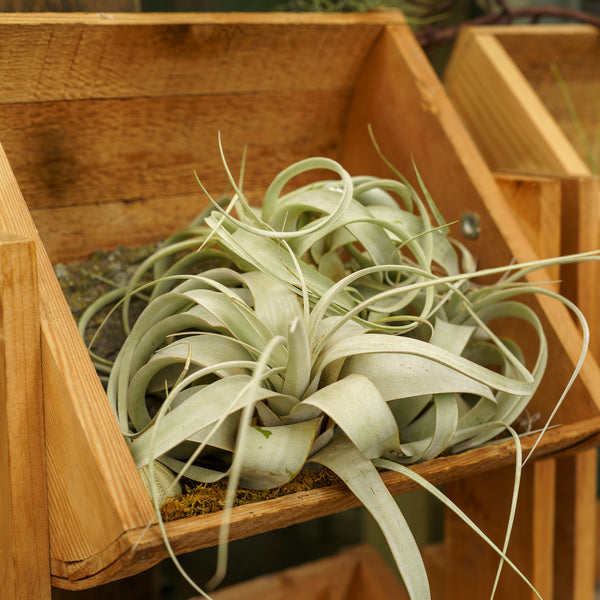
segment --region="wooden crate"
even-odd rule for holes
[[[582,130],[589,142],[592,155],[600,162],[600,32],[590,25],[545,25],[541,26],[501,26],[464,28],[458,39],[444,76],[444,81],[448,94],[489,166],[495,172],[556,178],[562,185],[561,250],[563,254],[600,248],[600,188],[593,163],[589,161],[578,131]],[[600,312],[597,305],[597,290],[600,283],[600,265],[588,263],[576,269],[567,269],[560,273],[570,295],[585,311],[592,331],[597,332],[600,325]],[[600,353],[600,336],[595,334],[590,345],[595,354]]]
[[[219,130],[234,172],[245,143],[249,148],[244,189],[255,201],[279,169],[298,159],[318,154],[337,158],[352,174],[390,175],[370,143],[366,127],[370,123],[385,154],[415,183],[412,158],[446,219],[456,221],[466,212],[479,214],[482,232],[478,240],[464,240],[483,267],[537,258],[402,16],[394,11],[360,15],[220,14],[106,15],[0,15],[0,222],[3,230],[35,239],[38,256],[43,391],[44,395],[52,585],[78,590],[142,571],[167,556],[158,527],[151,524],[153,511],[53,272],[52,263],[83,258],[96,249],[158,240],[190,220],[206,203],[193,177],[195,168],[209,190],[219,195],[227,183],[216,151]],[[231,538],[239,538],[353,507],[358,502],[341,484],[233,509]],[[600,426],[599,405],[600,373],[594,361],[587,362],[555,423],[536,450],[539,457],[596,443]],[[531,409],[547,417],[574,367],[581,339],[563,306],[541,297],[535,302],[550,343],[550,367]],[[414,469],[437,484],[512,464],[514,456],[513,444],[500,444],[420,464]],[[216,544],[221,516],[215,514],[167,523],[167,532],[177,554]],[[414,488],[413,484],[396,474],[383,475],[394,495]],[[532,273],[531,281],[546,280],[545,272]],[[522,441],[526,450],[536,441],[531,435]]]

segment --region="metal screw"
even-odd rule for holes
[[[474,213],[464,213],[460,219],[461,229],[461,233],[463,237],[467,239],[474,240],[478,239],[481,231],[480,226],[480,219],[478,214]]]

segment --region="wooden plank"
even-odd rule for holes
[[[557,516],[556,520],[555,597],[567,600],[593,600],[595,591],[595,577],[594,564],[597,541],[595,535],[598,457],[598,451],[593,449],[557,461],[557,487],[556,492]],[[596,249],[600,243],[600,187],[598,178],[564,178],[562,186],[562,254]],[[561,292],[578,305],[586,318],[591,331],[590,350],[595,357],[600,356],[600,337],[597,332],[600,325],[600,312],[597,305],[598,289],[600,282],[600,265],[596,261],[561,268]]]
[[[562,24],[544,24],[542,28],[537,25],[525,25],[515,28],[502,25],[485,26],[485,33],[493,36],[498,39],[514,60],[522,65],[525,62],[538,63],[559,59],[560,57],[577,58],[584,61],[600,47],[600,38],[596,27],[592,25],[560,23]],[[473,28],[474,31],[481,30],[481,28]]]
[[[555,478],[555,460],[544,460],[531,463],[523,471],[517,514],[507,554],[511,560],[530,581],[544,598],[552,598],[554,564],[553,560],[554,504],[552,494]],[[446,567],[446,596],[454,600],[489,597],[499,563],[498,555],[455,515],[449,511],[445,523],[445,557],[451,557],[451,566]],[[506,527],[514,477],[514,468],[492,471],[484,475],[452,482],[445,486],[445,493],[501,548]],[[534,599],[536,595],[511,568],[505,565],[499,581],[496,598],[509,600]]]
[[[561,229],[562,233],[561,254],[589,251],[600,248],[600,179],[596,177],[572,178],[562,178],[562,210]],[[562,287],[560,291],[578,305],[586,317],[591,332],[590,351],[595,357],[600,357],[600,337],[597,333],[600,327],[600,311],[598,305],[598,291],[600,284],[600,262],[594,261],[561,268]]]
[[[237,178],[244,146],[248,146],[245,188],[260,194],[280,170],[296,160],[318,154],[330,156],[336,152],[348,103],[348,90],[289,93],[275,91],[258,94],[249,94],[18,104],[0,105],[0,122],[3,146],[30,209],[50,208],[173,196],[182,194],[195,195],[200,206],[209,204],[194,176],[195,170],[211,194],[218,196],[230,188],[219,152],[218,137],[221,133],[226,158],[233,173]]]
[[[556,550],[554,562],[555,576],[554,597],[563,600],[592,600],[595,596],[595,563],[597,551],[596,524],[597,472],[598,450],[594,448],[578,455],[557,460],[556,515]]]
[[[492,34],[474,33],[467,28],[460,36],[444,75],[444,80],[448,93],[491,169],[550,175],[589,175],[588,168],[569,143],[567,138],[498,40]]]
[[[0,580],[2,584],[2,596],[8,600],[25,600],[31,598],[50,599],[48,516],[46,483],[45,437],[41,371],[41,356],[35,245],[30,240],[0,232],[0,481],[0,506],[4,522],[0,530]]]
[[[233,21],[230,16],[196,13],[153,15],[144,14],[82,15],[62,15],[52,20],[41,15],[3,16],[0,21],[0,103],[83,99],[231,94],[241,92],[324,90],[347,88],[352,85],[364,56],[385,24],[405,22],[399,12],[375,13],[365,15],[336,15],[269,13],[264,14],[242,13]]]
[[[561,255],[561,202],[562,194],[561,181],[556,179],[512,174],[496,173],[495,178],[509,205],[518,217],[518,221],[525,235],[532,245],[534,250],[539,258],[551,258]],[[551,280],[556,281],[553,289],[558,289],[558,281],[560,277],[560,269],[558,265],[547,269]]]

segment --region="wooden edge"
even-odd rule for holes
[[[519,223],[539,258],[550,258],[559,256],[561,252],[561,181],[555,178],[522,175],[511,173],[495,173],[494,177],[509,205],[518,216]],[[560,275],[560,269],[559,265],[547,268],[551,281],[555,282],[551,288],[558,292]]]
[[[84,589],[141,572],[168,557],[158,524],[154,523],[147,528],[142,527],[125,533],[103,552],[89,560],[71,563],[52,562],[52,584],[57,587],[76,590]],[[271,500],[235,507],[231,513],[230,540],[242,539],[261,532],[278,529],[356,507],[360,503],[343,483],[293,494]],[[458,455],[438,458],[412,467],[413,471],[436,485],[456,479],[458,472],[462,478],[514,464],[515,458],[514,443],[510,441],[468,451]],[[565,456],[600,444],[600,417],[582,422],[559,426],[547,431],[535,452],[535,459],[557,455]],[[165,529],[175,554],[182,554],[217,545],[222,516],[222,512],[165,523]],[[394,496],[418,489],[419,485],[406,477],[393,472],[384,472],[381,477]],[[536,441],[538,435],[530,435],[522,438],[522,447],[525,457]]]
[[[33,25],[40,24],[88,24],[108,26],[126,24],[144,25],[193,24],[230,24],[251,25],[255,24],[292,26],[296,25],[329,24],[335,25],[352,24],[371,24],[376,25],[407,24],[401,11],[393,9],[382,9],[361,13],[329,13],[313,12],[301,13],[279,12],[172,12],[158,13],[116,12],[78,12],[70,13],[48,12],[14,13],[0,13],[0,24],[20,25],[25,24]]]
[[[51,529],[51,551],[61,557],[64,549],[76,542],[76,532],[60,526],[62,497],[53,490],[52,479],[82,484],[80,489],[71,489],[70,502],[75,502],[81,514],[95,514],[98,509],[98,500],[86,492],[90,487],[106,489],[108,496],[101,505],[108,523],[117,523],[118,527],[126,529],[143,525],[152,513],[152,506],[113,414],[77,327],[3,149],[0,146],[0,200],[2,207],[0,218],[0,230],[28,237],[36,243],[42,348],[42,373],[46,415],[52,415],[59,406],[59,417],[53,421],[56,426],[46,438],[48,458],[50,519],[58,524]],[[98,466],[86,482],[86,474],[75,471],[75,480],[68,472],[70,461],[88,460]],[[90,556],[114,540],[111,528],[96,528],[99,536],[95,549],[89,548],[80,556]],[[83,439],[79,447],[70,444],[70,424],[74,424]],[[68,446],[64,451],[56,453],[53,449],[64,444]],[[51,460],[58,457],[68,462]]]
[[[448,93],[475,141],[493,170],[523,170],[544,175],[589,175],[590,171],[498,39],[491,32],[468,29],[461,31],[444,74],[444,82]]]
[[[4,522],[0,530],[0,579],[2,583],[2,597],[11,600],[26,598],[50,599],[49,538],[46,475],[44,411],[42,390],[39,310],[35,246],[31,240],[0,231],[0,478],[1,482],[0,503]]]
[[[581,23],[577,24],[562,23],[560,24],[528,25],[520,25],[516,27],[508,25],[497,25],[481,26],[473,25],[465,26],[462,30],[468,30],[469,34],[474,36],[481,35],[492,35],[496,37],[520,37],[524,36],[543,37],[549,35],[571,36],[576,35],[587,35],[591,37],[598,37],[598,30],[595,26]]]

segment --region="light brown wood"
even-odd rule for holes
[[[444,75],[445,86],[453,102],[489,165],[494,170],[514,171],[552,176],[557,174],[582,175],[590,174],[587,166],[570,145],[566,136],[554,120],[523,74],[494,35],[477,29],[466,28],[459,38]]]
[[[404,589],[383,560],[371,547],[365,545],[347,548],[334,556],[284,570],[278,573],[264,576],[217,591],[212,594],[213,600],[237,600],[241,598],[248,600],[318,600],[324,598],[332,600],[349,600],[361,598],[372,600],[383,600],[400,599],[405,597]],[[199,596],[189,600],[201,600]]]
[[[50,15],[4,15],[0,22],[0,59],[1,103],[47,101],[177,97],[248,93],[284,94],[289,92],[339,90],[351,87],[364,57],[384,26],[405,22],[400,12],[375,12],[369,14],[239,13],[233,17],[225,13],[164,13],[159,15],[146,13],[103,15],[94,13]],[[158,148],[164,140],[155,140]],[[312,43],[306,46],[307,35]]]
[[[4,521],[0,529],[0,580],[2,584],[2,597],[7,600],[50,599],[50,572],[48,558],[49,548],[44,419],[41,370],[41,357],[36,257],[35,244],[25,238],[0,232],[0,481],[0,507]]]
[[[532,583],[543,598],[552,599],[554,564],[553,566],[554,546],[553,541],[555,508],[552,494],[555,478],[555,460],[545,460],[527,464],[523,473],[516,519],[507,553],[510,559]],[[499,563],[498,555],[458,518],[449,511],[445,523],[445,556],[452,559],[452,568],[446,568],[446,597],[453,600],[489,597]],[[514,479],[514,469],[510,467],[479,476],[452,482],[445,487],[446,493],[501,548],[508,519],[511,492]],[[505,565],[500,578],[496,597],[500,599],[534,599],[536,595],[515,573],[511,568]]]
[[[539,258],[553,258],[561,255],[561,202],[562,196],[561,181],[554,178],[545,178],[522,175],[496,173],[495,179],[508,203],[517,216],[519,224],[534,250]],[[558,283],[560,276],[560,269],[558,265],[547,269],[552,281],[556,282],[552,289],[558,290]]]
[[[554,597],[567,600],[592,600],[595,596],[596,579],[595,575],[595,563],[597,551],[596,522],[598,452],[595,448],[574,456],[557,460],[557,493],[555,575]]]
[[[600,248],[600,179],[596,177],[563,177],[562,182],[562,213],[561,232],[562,236],[561,251],[564,255],[577,252],[584,252]],[[573,266],[566,266],[561,269],[561,291],[581,309],[588,323],[591,334],[590,341],[590,351],[595,357],[600,356],[600,310],[598,304],[598,291],[600,284],[600,262],[582,262]]]

